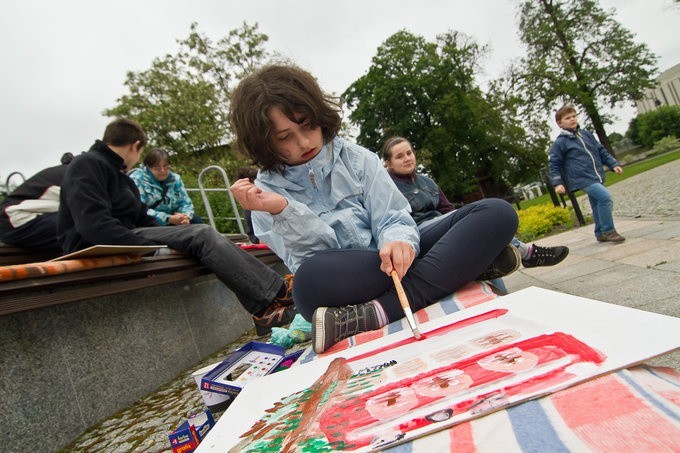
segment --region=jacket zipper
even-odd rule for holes
[[[311,166],[309,166],[308,169],[308,175],[311,183],[315,190],[318,190],[318,188],[315,181],[315,177],[314,172]]]
[[[596,163],[591,152],[590,152],[580,134],[581,133],[578,133],[574,134],[578,137],[582,144],[584,148],[584,149],[590,158],[593,165],[593,167],[595,174],[598,178],[598,179],[602,184],[602,179],[599,174],[596,167]]]

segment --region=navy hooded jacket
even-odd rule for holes
[[[612,169],[620,164],[590,132],[582,129],[578,129],[574,132],[563,130],[552,145],[549,156],[549,168],[553,185],[564,185],[572,192],[596,183],[604,183],[605,176],[603,164]]]

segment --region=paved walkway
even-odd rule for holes
[[[509,291],[516,291],[532,285],[598,300],[673,316],[680,317],[680,175],[680,159],[623,181],[610,187],[615,201],[615,220],[618,230],[628,239],[622,244],[599,243],[594,240],[592,224],[537,241],[541,245],[568,245],[571,251],[567,259],[555,267],[523,269],[505,279]],[[189,414],[203,410],[203,402],[191,375],[193,371],[221,359],[246,342],[256,338],[250,333],[180,376],[174,381],[131,407],[108,419],[81,436],[67,451],[142,452],[171,452],[167,435]],[[654,365],[671,366],[680,370],[680,351],[648,361]],[[589,203],[582,199],[580,203],[585,215],[589,213]]]

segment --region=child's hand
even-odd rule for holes
[[[623,172],[623,168],[620,166],[615,166],[613,169],[614,172],[618,174],[622,174]]]
[[[248,178],[238,180],[232,185],[230,189],[234,197],[241,205],[244,209],[252,211],[263,211],[268,212],[273,215],[278,214],[288,205],[286,198],[279,194],[273,192],[265,191],[254,185]]]
[[[565,186],[563,185],[556,185],[555,188],[555,192],[559,194],[565,194],[566,192]]]
[[[401,241],[392,241],[384,244],[379,253],[381,260],[380,270],[390,276],[393,269],[397,272],[399,279],[402,279],[410,267],[415,257],[415,253],[413,248],[409,243]]]

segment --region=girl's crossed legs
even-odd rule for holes
[[[454,292],[480,275],[512,239],[517,229],[518,219],[513,207],[505,201],[498,199],[486,199],[466,205],[421,230],[420,253],[403,279],[402,284],[414,312],[423,308]],[[333,249],[320,252],[305,261],[296,272],[293,290],[293,297],[299,312],[308,320],[312,320],[313,312],[320,307],[338,307],[355,305],[374,300],[378,302],[390,322],[405,316],[400,304],[391,278],[380,270],[380,259],[376,250],[344,249]]]

